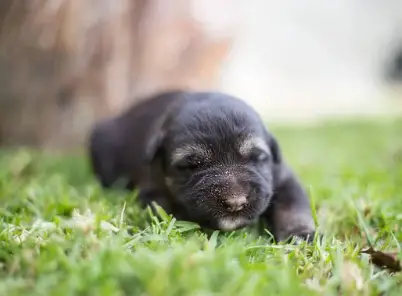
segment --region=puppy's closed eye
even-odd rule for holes
[[[171,165],[176,168],[180,170],[188,170],[195,169],[202,165],[210,156],[210,152],[206,146],[197,144],[188,145],[178,148],[173,151],[171,158]]]
[[[261,163],[270,161],[271,157],[270,154],[269,154],[264,151],[262,151],[258,149],[257,149],[251,153],[250,158],[251,161],[257,163]]]
[[[177,170],[184,171],[192,171],[201,167],[204,163],[199,157],[190,155],[186,157],[175,163],[174,162],[174,166]]]
[[[250,137],[241,140],[239,144],[239,150],[240,156],[241,154],[243,158],[253,162],[259,163],[269,161],[271,157],[270,151],[267,145],[263,139],[258,137],[254,137],[250,136]]]

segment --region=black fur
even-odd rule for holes
[[[180,219],[199,223],[202,227],[225,230],[237,229],[248,225],[261,218],[265,221],[277,240],[283,240],[294,235],[303,237],[314,234],[314,226],[308,197],[295,175],[284,162],[277,140],[265,127],[259,115],[244,101],[222,93],[214,92],[194,92],[172,91],[159,94],[134,106],[119,116],[103,122],[95,127],[90,137],[90,154],[94,172],[102,184],[106,188],[123,184],[128,189],[139,188],[139,199],[146,205],[155,200],[168,212]],[[248,140],[260,139],[267,146],[268,151],[259,150],[252,146],[240,152],[239,147]],[[188,152],[188,147],[196,147],[197,153],[191,153],[176,163],[172,163],[174,155],[183,155],[175,149],[183,149]]]

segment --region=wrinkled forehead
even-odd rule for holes
[[[225,159],[226,157],[241,156],[246,157],[256,149],[269,153],[269,148],[266,142],[266,133],[263,125],[259,118],[253,113],[235,106],[229,106],[221,107],[210,104],[205,108],[199,108],[189,109],[179,115],[174,121],[172,126],[170,154],[174,163],[184,158],[191,156],[196,156],[206,159]]]
[[[260,151],[269,154],[270,152],[268,145],[262,136],[257,134],[249,134],[247,135],[242,135],[231,138],[217,138],[207,137],[201,141],[201,139],[184,141],[180,144],[175,146],[171,151],[171,162],[174,164],[191,157],[195,157],[198,159],[202,159],[206,161],[216,161],[223,160],[227,158],[234,159],[237,157],[246,158],[256,151]]]

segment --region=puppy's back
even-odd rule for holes
[[[147,144],[153,133],[155,125],[164,115],[168,111],[170,106],[184,99],[185,92],[181,91],[167,91],[145,99],[134,105],[120,115],[116,117],[102,121],[95,126],[90,135],[89,142],[89,153],[93,172],[97,176],[103,187],[111,187],[120,181],[125,182],[125,178],[129,179],[130,183],[125,183],[124,186],[131,189],[148,178],[149,173],[145,165],[146,150]]]

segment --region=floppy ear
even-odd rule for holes
[[[146,145],[145,159],[147,163],[151,163],[155,161],[157,157],[160,153],[162,148],[166,133],[165,132],[162,128],[155,128],[153,133],[151,133],[151,137]]]
[[[277,187],[289,177],[288,175],[288,171],[287,166],[284,159],[282,155],[282,152],[279,144],[276,138],[272,135],[267,135],[267,139],[268,145],[272,154],[273,165],[272,170],[273,170],[273,174],[274,186]]]
[[[167,135],[167,127],[171,119],[170,112],[165,112],[154,125],[150,130],[148,140],[145,147],[145,162],[150,165],[153,176],[162,176],[165,170],[166,166],[166,160],[164,156],[165,154],[164,148]]]
[[[174,112],[177,104],[173,104],[173,105],[169,107],[154,125],[150,130],[149,135],[150,133],[150,138],[149,138],[145,147],[146,150],[145,155],[145,161],[150,164],[156,161],[159,156],[163,153],[163,145],[166,138],[167,132],[167,127],[174,116]]]
[[[118,138],[118,129],[113,120],[107,120],[96,125],[91,132],[89,138],[89,149],[90,163],[93,171],[103,187],[108,188],[112,186],[118,178],[117,164],[118,146],[119,141]]]
[[[283,160],[282,157],[282,155],[280,147],[277,141],[274,136],[270,135],[272,136],[268,136],[268,145],[271,151],[273,159],[273,162],[276,164],[281,164]]]

